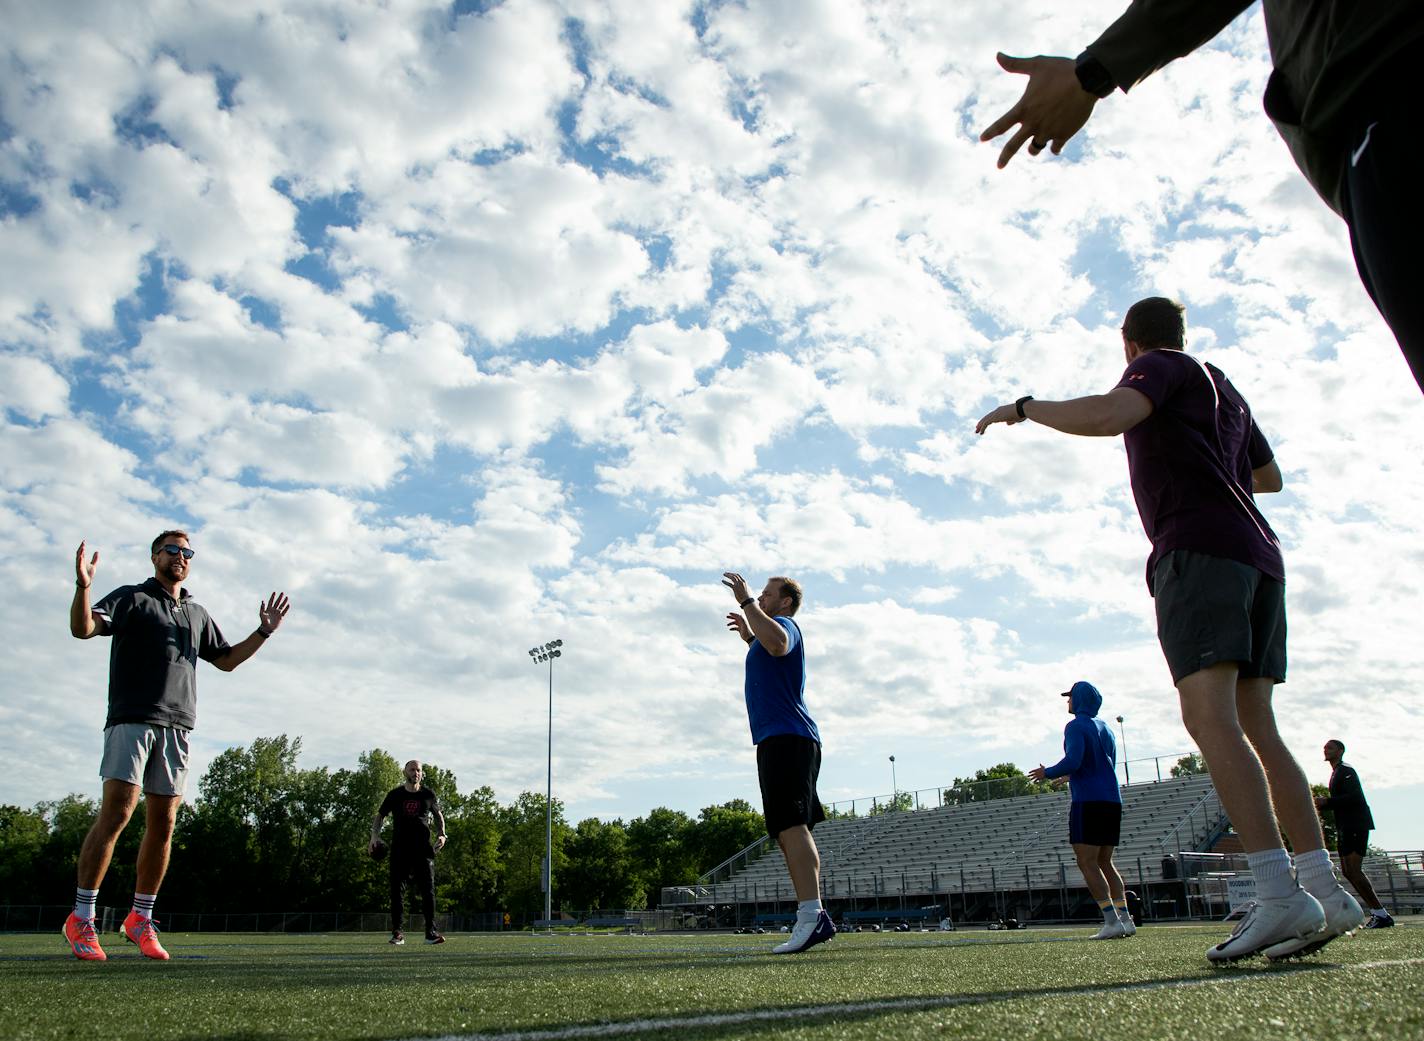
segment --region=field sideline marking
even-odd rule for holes
[[[835,1015],[852,1015],[870,1012],[922,1011],[962,1006],[991,1004],[1002,1000],[1082,994],[1081,987],[1020,990],[991,994],[887,999],[797,1007],[657,1018],[553,1028],[485,1033],[451,1034],[408,1041],[565,1041],[571,1039],[615,1037],[663,1031],[822,1018]],[[1182,980],[1154,980],[1114,984],[1097,988],[1102,994],[1211,986],[1269,979],[1268,975],[1253,973],[1211,976]],[[1409,958],[1342,965],[1302,964],[1293,971],[1318,972],[1353,971],[1424,965],[1424,958]]]

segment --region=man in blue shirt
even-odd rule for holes
[[[820,734],[803,701],[806,675],[802,633],[793,618],[802,601],[801,585],[784,576],[771,577],[761,595],[753,597],[742,575],[726,571],[722,583],[731,590],[743,613],[730,612],[726,624],[748,644],[744,693],[757,761],[767,831],[781,847],[798,900],[797,922],[788,940],[773,949],[776,954],[800,953],[835,936],[836,931],[821,902],[819,892],[820,857],[810,830],[826,818],[816,789],[821,757]]]
[[[1093,939],[1111,939],[1134,935],[1136,930],[1127,907],[1124,884],[1113,862],[1113,853],[1120,840],[1122,804],[1115,772],[1116,745],[1110,729],[1096,717],[1103,701],[1100,692],[1087,681],[1079,681],[1061,696],[1069,698],[1068,711],[1074,716],[1064,730],[1064,757],[1050,768],[1040,765],[1028,773],[1035,782],[1068,777],[1071,794],[1069,825],[1070,842],[1085,883],[1103,915],[1104,925]]]

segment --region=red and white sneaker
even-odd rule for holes
[[[87,961],[106,961],[106,955],[99,943],[93,919],[80,918],[72,912],[66,920],[62,928],[62,933],[76,958]]]
[[[170,956],[159,941],[157,928],[153,919],[141,915],[132,909],[122,924],[121,933],[126,940],[137,945],[144,956],[151,959],[163,961],[169,960]]]

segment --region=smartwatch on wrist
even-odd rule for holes
[[[1035,399],[1030,395],[1026,395],[1015,400],[1015,410],[1019,420],[1027,419],[1024,409],[1025,403]]]
[[[1075,73],[1082,89],[1100,99],[1105,98],[1117,88],[1112,76],[1099,60],[1085,50],[1076,58]]]
[[[748,605],[749,605],[755,602],[755,597],[749,597],[739,603],[739,607],[742,609],[746,609]]]

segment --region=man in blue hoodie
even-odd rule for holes
[[[1134,935],[1136,930],[1127,908],[1124,884],[1113,862],[1113,853],[1120,840],[1122,804],[1115,772],[1116,746],[1110,728],[1096,717],[1103,701],[1100,692],[1087,681],[1079,681],[1061,696],[1069,698],[1068,711],[1074,716],[1064,729],[1064,757],[1051,767],[1038,766],[1027,775],[1038,782],[1068,777],[1071,794],[1069,825],[1070,842],[1085,883],[1103,915],[1104,925],[1093,939],[1113,939]]]

